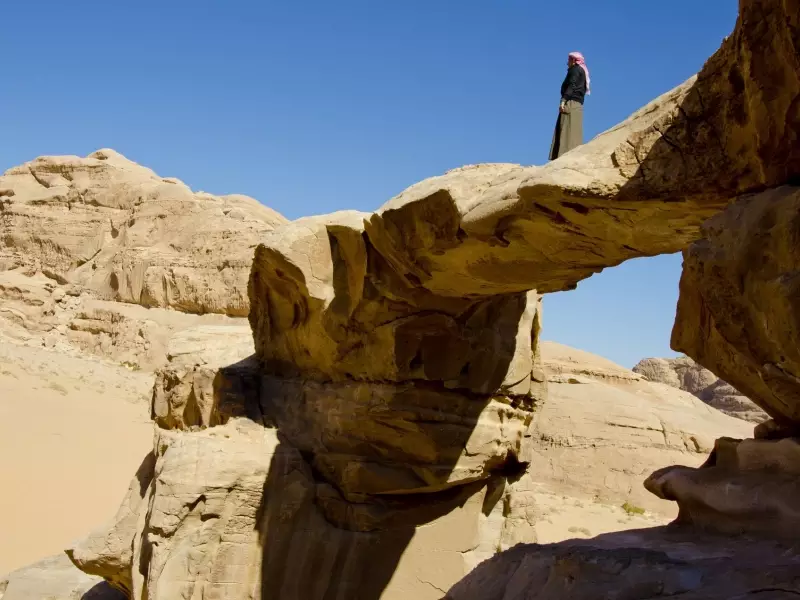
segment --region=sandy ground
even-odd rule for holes
[[[147,398],[152,381],[152,373],[137,373],[97,360],[69,356],[41,349],[13,345],[0,338],[0,533],[0,575],[60,551],[114,515],[127,489],[131,477],[152,445],[152,426],[149,420]]]
[[[666,525],[671,519],[666,516],[643,511],[634,505],[627,505],[627,510],[621,506],[615,506],[567,496],[561,496],[543,489],[536,497],[537,508],[540,512],[540,518],[535,522],[536,541],[541,544],[555,543],[574,538],[591,538],[607,533]]]

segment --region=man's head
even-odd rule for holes
[[[590,94],[591,92],[590,88],[591,84],[591,80],[589,72],[584,56],[579,52],[571,52],[568,56],[568,67],[572,67],[574,65],[579,65],[583,70],[585,74],[586,78],[586,94]]]
[[[568,68],[576,64],[585,64],[585,60],[581,52],[571,52],[568,56]]]

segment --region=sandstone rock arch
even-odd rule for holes
[[[448,528],[475,528],[481,515],[489,520],[503,496],[503,487],[526,460],[528,427],[546,393],[538,355],[542,294],[570,289],[584,278],[630,258],[680,251],[704,235],[700,225],[736,200],[738,207],[794,191],[770,191],[796,182],[800,169],[800,3],[796,0],[742,0],[736,29],[698,75],[582,147],[545,166],[483,165],[462,168],[413,186],[372,214],[347,212],[298,220],[266,235],[255,253],[249,284],[250,316],[257,358],[244,367],[254,382],[241,411],[257,423],[237,421],[185,437],[162,429],[156,440],[156,462],[148,484],[133,486],[126,506],[140,506],[135,519],[123,509],[114,528],[70,552],[84,571],[103,575],[138,599],[156,600],[185,595],[198,586],[219,597],[350,598],[404,597],[425,567],[396,571],[425,525],[447,517]],[[746,392],[775,417],[795,419],[794,388],[775,401],[727,372],[717,374]],[[102,551],[110,540],[132,539],[128,563],[112,577]],[[705,318],[703,327],[743,353],[748,336],[734,338]],[[705,347],[676,332],[677,343],[703,363]],[[678,488],[657,482],[653,490],[680,501]],[[698,291],[708,315],[724,304],[725,296],[711,303]],[[686,275],[681,294],[690,294],[697,281]],[[786,353],[781,369],[791,375],[794,357]],[[745,375],[755,382],[760,366],[752,363]],[[494,548],[473,548],[475,556],[493,554]],[[792,267],[784,247],[774,250]],[[444,594],[445,589],[426,579],[424,583]],[[716,341],[708,353],[727,346]]]
[[[793,181],[800,169],[800,150],[795,142],[800,120],[800,86],[795,5],[790,2],[742,2],[737,28],[699,74],[587,144],[542,167],[483,165],[463,168],[412,186],[371,215],[349,212],[298,220],[268,235],[256,251],[250,282],[251,320],[257,354],[267,374],[281,379],[274,399],[286,394],[287,381],[312,379],[330,389],[345,389],[356,406],[365,395],[404,398],[396,408],[387,400],[388,413],[421,402],[431,408],[454,392],[492,398],[529,398],[532,405],[543,396],[535,363],[539,318],[538,294],[569,289],[582,279],[630,258],[679,251],[701,236],[700,225],[734,200]],[[434,489],[461,479],[435,460],[439,474],[425,473],[418,491]],[[505,441],[499,453],[522,455],[521,430]],[[346,490],[344,466],[327,464],[323,471]],[[395,449],[375,451],[373,459],[386,468]],[[376,486],[365,493],[410,491],[406,486]],[[285,406],[314,404],[297,390]],[[318,461],[328,451],[298,437]],[[305,424],[311,416],[292,416]]]

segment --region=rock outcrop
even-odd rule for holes
[[[700,469],[672,466],[656,472],[647,479],[645,485],[651,492],[664,499],[677,501],[680,508],[678,523],[731,535],[744,535],[795,540],[800,532],[800,515],[797,504],[800,468],[800,441],[793,438],[775,440],[735,439],[723,438],[718,440],[707,462]]]
[[[156,425],[165,429],[181,429],[204,428],[222,424],[233,416],[245,416],[245,406],[256,405],[259,385],[257,366],[251,358],[253,351],[252,335],[246,324],[241,325],[203,326],[183,331],[172,337],[168,350],[168,364],[156,371],[151,408],[151,416]]]
[[[675,517],[674,506],[659,500],[644,489],[642,482],[661,465],[679,464],[687,467],[699,467],[706,459],[719,437],[747,437],[752,430],[752,425],[724,415],[710,408],[694,396],[662,384],[646,382],[632,372],[599,357],[550,342],[543,342],[541,348],[543,362],[548,372],[548,398],[538,409],[531,431],[533,457],[525,478],[558,493],[615,506],[625,505],[645,509],[648,513]]]
[[[594,600],[600,598],[622,598],[634,600],[654,600],[662,598],[678,598],[682,600],[748,600],[754,598],[767,598],[771,600],[791,600],[800,594],[797,578],[800,556],[789,548],[771,542],[708,536],[656,528],[639,531],[611,534],[590,540],[572,541],[544,546],[520,545],[483,563],[446,594],[443,600]]]
[[[264,235],[256,249],[248,289],[255,356],[224,375],[221,388],[202,371],[202,355],[175,364],[182,372],[162,378],[152,411],[158,422],[151,472],[146,463],[114,525],[69,552],[75,564],[140,600],[165,600],[178,597],[317,599],[438,598],[481,559],[492,555],[523,527],[531,496],[515,504],[515,488],[541,464],[598,459],[580,452],[594,423],[602,422],[606,456],[625,446],[671,457],[710,450],[713,442],[667,403],[645,415],[632,414],[641,403],[638,391],[625,400],[632,406],[545,428],[567,416],[547,414],[547,385],[540,342],[541,294],[573,288],[581,279],[630,258],[681,250],[702,235],[701,224],[736,201],[713,225],[740,211],[738,246],[724,229],[689,250],[675,339],[690,354],[745,392],[777,420],[794,422],[791,325],[779,336],[777,320],[750,318],[757,298],[792,325],[792,219],[769,219],[789,215],[794,191],[784,187],[800,174],[798,36],[799,0],[742,0],[737,28],[698,75],[586,145],[545,166],[485,165],[459,169],[409,188],[373,214],[346,212],[296,221]],[[625,538],[624,545],[594,561],[586,551],[572,564],[557,550],[548,557],[531,547],[494,559],[510,575],[474,597],[527,597],[548,586],[552,595],[580,597],[590,582],[582,567],[630,597],[709,597],[709,585],[719,597],[792,589],[797,563],[788,553],[758,553],[771,572],[737,568],[748,561],[716,552],[694,569],[673,550],[654,555],[643,538]],[[722,502],[702,478],[726,481],[741,470],[746,486],[775,471],[791,475],[792,446],[777,442],[748,461],[749,444],[736,447],[740,460],[720,459],[722,444],[703,468],[672,468],[654,476],[648,487],[680,505],[681,522],[718,531],[727,528],[734,505]],[[737,259],[709,269],[717,279],[707,295],[691,273],[726,250]],[[741,369],[738,378],[699,356],[710,348]],[[754,294],[738,304],[723,284],[736,281]],[[580,390],[582,376],[565,368],[556,384]],[[707,422],[744,425],[702,406]],[[535,569],[504,568],[532,551]],[[776,508],[755,495],[745,514]],[[220,412],[237,397],[220,391],[241,389],[240,411]],[[693,338],[684,322],[710,334],[708,340]],[[199,295],[190,293],[178,305],[189,311]],[[571,409],[587,399],[565,391]],[[725,573],[720,556],[732,559],[735,569]],[[631,589],[618,580],[631,566]],[[756,244],[748,233],[771,232]],[[135,520],[127,507],[140,506]],[[780,519],[791,520],[791,506]]]
[[[650,381],[663,383],[691,393],[709,405],[731,416],[755,423],[761,423],[769,419],[768,415],[751,400],[739,392],[731,385],[720,379],[709,370],[687,357],[681,357],[673,359],[653,358],[643,359],[632,370]]]
[[[218,313],[240,317],[248,315],[247,282],[253,250],[262,235],[287,220],[255,200],[241,195],[220,196],[194,192],[178,179],[164,178],[107,148],[85,157],[42,157],[8,171],[0,178],[0,271],[18,270],[28,274],[40,272],[55,282],[78,284],[97,293],[103,299],[163,308],[168,307],[191,313]]]
[[[62,554],[41,561],[35,564],[12,573],[0,580],[0,600],[125,600],[125,596],[119,591],[113,588],[100,577],[87,575],[76,569],[66,556]]]
[[[63,547],[100,519],[108,518],[119,498],[118,475],[101,475],[108,465],[133,465],[148,448],[147,405],[153,393],[153,370],[159,370],[164,418],[187,427],[196,426],[212,408],[203,403],[221,397],[221,411],[225,406],[225,380],[206,381],[212,367],[205,356],[210,350],[225,368],[253,351],[247,322],[239,316],[248,314],[247,283],[255,240],[286,220],[250,198],[196,193],[177,180],[163,178],[108,149],[86,157],[44,157],[8,171],[0,180],[0,381],[7,462],[3,469],[5,486],[43,497],[58,493],[63,514],[46,511],[36,521],[43,531],[36,537],[23,533],[36,513],[36,503],[18,494],[5,494],[0,525],[7,542],[0,552],[0,573]],[[187,386],[196,393],[187,407],[169,405],[175,386]],[[230,343],[230,332],[244,329],[250,337],[242,351]],[[198,350],[194,345],[197,338],[212,347]],[[108,447],[116,433],[119,446]],[[104,480],[106,489],[91,491]],[[72,459],[68,473],[61,467]]]
[[[672,341],[674,347],[709,367],[760,405],[774,419],[790,423],[800,421],[800,356],[797,352],[794,335],[800,322],[800,306],[796,299],[797,237],[793,227],[800,205],[800,193],[795,187],[781,187],[758,195],[744,197],[708,223],[704,230],[705,238],[685,251],[680,297]]]
[[[509,471],[485,484],[478,481],[421,497],[363,494],[357,502],[345,501],[336,487],[322,481],[309,453],[296,449],[268,419],[274,412],[258,395],[217,393],[221,390],[258,388],[259,367],[245,358],[212,374],[216,353],[236,361],[235,348],[245,351],[252,337],[238,328],[207,328],[178,339],[174,360],[202,366],[170,391],[169,407],[188,407],[193,396],[209,398],[205,421],[189,423],[177,417],[159,420],[154,457],[144,462],[115,521],[70,550],[69,555],[82,570],[102,576],[133,597],[173,597],[201,588],[227,598],[265,597],[267,577],[270,593],[289,598],[314,598],[331,589],[353,598],[406,597],[436,598],[482,560],[519,542],[547,541],[665,523],[672,516],[671,504],[644,495],[639,482],[647,473],[672,463],[699,466],[718,435],[745,435],[747,425],[713,411],[691,395],[661,385],[644,382],[639,376],[599,357],[552,343],[541,344],[541,363],[560,367],[549,378],[550,392],[529,435],[531,461],[527,473]],[[334,444],[357,444],[368,435],[378,436],[364,415],[320,408],[319,414],[335,422],[337,438],[325,437]],[[384,414],[385,438],[409,416]],[[165,406],[159,393],[164,378],[156,379],[153,407]],[[410,445],[420,436],[406,424],[403,438]],[[308,564],[319,565],[311,579],[304,570]],[[311,391],[333,398],[320,384]],[[354,487],[363,481],[354,477],[345,483]],[[208,371],[199,384],[196,374]],[[213,340],[226,339],[214,349]],[[483,428],[499,427],[489,421]]]

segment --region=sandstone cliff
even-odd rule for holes
[[[40,272],[57,283],[74,283],[95,292],[101,299],[122,301],[149,307],[169,307],[192,313],[218,313],[241,317],[248,315],[247,282],[253,250],[263,234],[286,222],[285,218],[251,198],[239,195],[221,196],[194,192],[178,179],[164,178],[111,150],[100,150],[87,157],[42,157],[6,172],[0,179],[0,271]]]
[[[768,419],[768,415],[751,400],[708,370],[686,356],[672,359],[650,358],[640,361],[632,370],[650,381],[663,383],[691,393],[713,407],[731,416],[755,423],[761,423]]]
[[[144,462],[115,521],[69,551],[71,558],[85,571],[102,576],[127,593],[168,597],[199,588],[234,599],[267,593],[262,578],[279,583],[279,596],[305,598],[336,588],[350,597],[435,597],[484,559],[519,542],[552,541],[663,524],[675,516],[671,505],[646,494],[639,482],[649,473],[668,464],[700,465],[719,435],[747,435],[748,425],[715,412],[691,395],[665,386],[644,382],[633,373],[593,355],[548,342],[542,345],[542,361],[555,371],[549,378],[550,393],[529,436],[531,462],[526,472],[509,464],[505,476],[487,486],[472,483],[410,503],[401,496],[387,495],[380,505],[367,496],[346,515],[337,489],[320,482],[308,459],[272,428],[268,405],[257,394],[260,366],[247,357],[249,334],[229,329],[227,348],[240,348],[239,355],[227,354],[233,365],[214,369],[208,342],[221,334],[217,331],[198,332],[180,343],[184,351],[175,365],[171,365],[156,380],[152,410],[160,426],[154,446],[155,455]],[[366,422],[361,415],[331,409],[328,428],[337,428],[335,444],[357,446],[370,431],[357,428]],[[392,430],[403,429],[409,456],[416,440],[405,413],[383,414],[381,424],[390,443]],[[319,565],[312,581],[303,575],[310,560]],[[475,429],[496,430],[490,414]],[[330,522],[350,518],[353,529]],[[200,410],[186,411],[194,401]],[[165,381],[175,382],[165,391]]]
[[[26,490],[25,494],[5,494],[0,501],[0,529],[7,544],[0,544],[0,571],[12,569],[47,553],[55,553],[111,513],[130,474],[152,442],[152,428],[148,419],[153,388],[153,370],[180,363],[183,342],[199,332],[248,328],[246,320],[228,315],[248,314],[247,282],[255,239],[286,220],[250,198],[194,193],[177,179],[164,179],[112,151],[103,150],[86,157],[44,157],[8,171],[0,180],[0,386],[4,485],[10,490]],[[60,497],[59,510],[42,507],[43,498]],[[37,523],[38,535],[30,535],[31,523]],[[224,337],[211,338],[216,345],[227,342]]]

